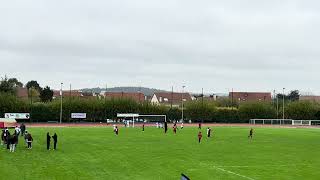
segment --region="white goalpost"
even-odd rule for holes
[[[130,119],[128,120],[124,120],[128,122],[127,126],[130,127],[130,122],[132,123],[132,127],[136,126],[135,125],[135,122],[144,122],[146,117],[148,119],[160,118],[162,120],[156,119],[158,120],[152,120],[150,121],[159,122],[166,122],[167,120],[167,116],[165,115],[143,115],[131,113],[118,113],[117,116],[119,118]]]

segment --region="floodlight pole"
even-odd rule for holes
[[[184,96],[184,90],[185,86],[182,86],[182,100],[181,98],[182,102],[182,123],[184,120],[184,104],[183,100]]]
[[[60,101],[61,99],[60,104],[60,125],[62,123],[62,119],[63,105],[63,99],[62,101],[63,97],[62,87],[63,83],[61,83],[60,94],[60,98],[61,96]]]
[[[285,111],[284,113],[285,107],[285,96],[284,98],[285,94],[285,88],[283,88],[283,122],[285,117]]]

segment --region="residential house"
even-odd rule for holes
[[[124,99],[131,99],[137,102],[142,102],[146,100],[146,97],[143,93],[139,92],[105,92],[104,95],[106,98],[110,99],[114,98],[119,99],[123,98]]]
[[[19,98],[24,99],[28,99],[28,89],[26,88],[18,87],[16,90],[16,96]]]
[[[62,93],[63,97],[81,97],[83,96],[81,91],[75,90],[67,91],[69,90],[63,90]],[[54,90],[53,97],[54,99],[60,97],[60,90]]]
[[[235,102],[243,102],[254,101],[258,101],[271,102],[272,100],[272,96],[270,92],[230,92],[229,95],[229,99],[234,101]]]
[[[154,94],[151,100],[151,103],[158,105],[162,104],[164,105],[178,107],[182,104],[182,98],[184,102],[185,101],[192,101],[192,98],[190,94],[189,93],[185,93],[169,92],[160,92],[158,93],[154,93]]]
[[[320,96],[300,96],[299,99],[301,101],[309,101],[316,102],[320,102]]]

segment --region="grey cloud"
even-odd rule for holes
[[[225,91],[233,87],[239,90],[265,90],[280,89],[284,86],[294,89],[309,90],[320,92],[319,87],[315,82],[318,75],[320,40],[318,33],[320,29],[320,3],[316,1],[302,1],[298,0],[284,1],[211,1],[207,0],[198,2],[189,0],[181,1],[164,0],[164,1],[131,0],[118,1],[114,0],[108,1],[97,0],[91,1],[41,1],[35,0],[26,2],[14,1],[2,2],[0,8],[0,64],[3,75],[16,76],[24,81],[37,78],[41,83],[57,88],[61,81],[74,84],[74,88],[102,86],[107,82],[112,85],[142,85],[167,89],[174,84],[177,89],[184,83],[190,91],[198,91],[200,86],[210,91]]]

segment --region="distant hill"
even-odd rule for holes
[[[154,89],[155,88],[138,87],[114,87],[112,88],[108,88],[107,91],[110,92],[141,92],[147,96],[151,96],[156,92],[168,92],[164,90]],[[96,88],[89,88],[81,89],[81,91],[85,92],[89,92],[102,93],[100,92],[105,91],[105,88],[102,88],[98,87]]]

